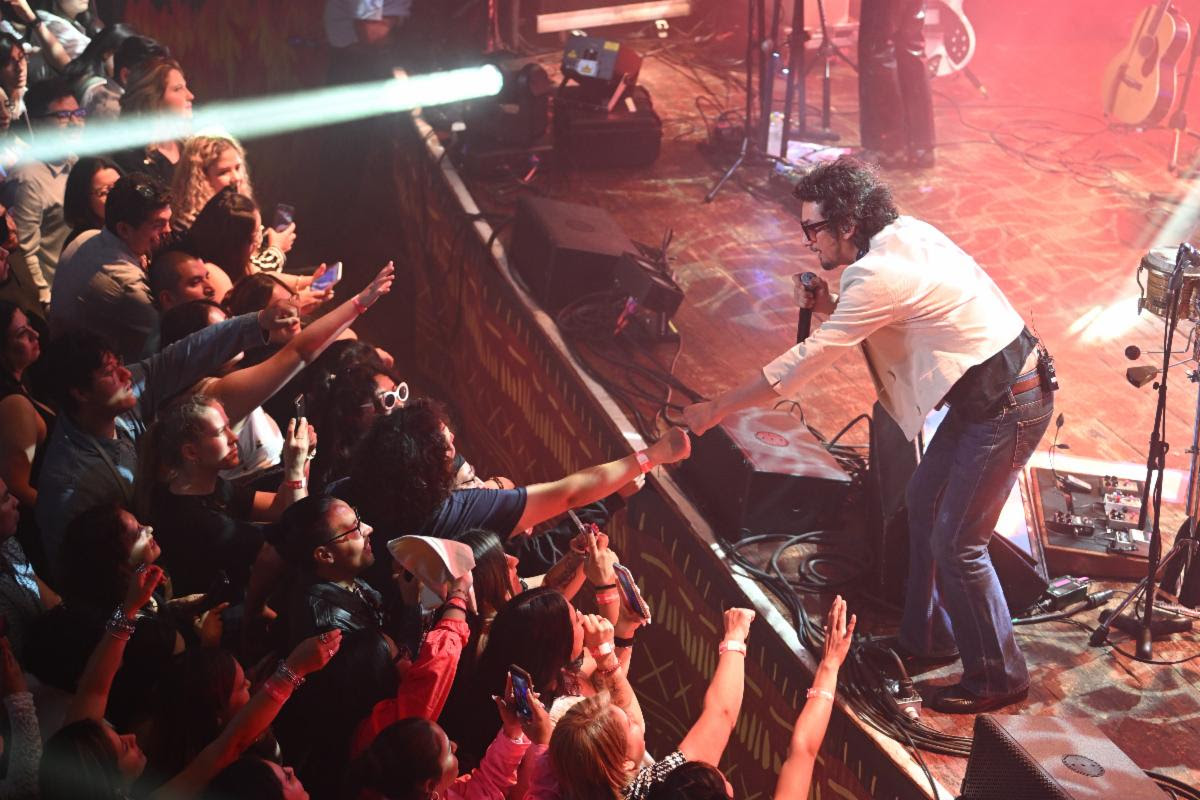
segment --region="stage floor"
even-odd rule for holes
[[[1099,83],[1104,63],[1125,41],[1124,23],[1040,18],[1043,4],[1018,3],[976,21],[981,46],[972,67],[990,91],[986,100],[961,76],[936,81],[937,166],[925,171],[885,171],[902,211],[940,227],[985,267],[1056,356],[1062,388],[1055,400],[1065,422],[1058,438],[1073,454],[1113,462],[1143,462],[1156,399],[1150,386],[1135,390],[1124,378],[1126,345],[1160,350],[1162,322],[1137,310],[1139,261],[1151,246],[1182,237],[1161,232],[1175,206],[1152,200],[1153,194],[1179,195],[1187,186],[1167,172],[1171,132],[1109,129],[1099,115]],[[698,149],[719,109],[737,113],[743,103],[735,69],[717,65],[707,48],[671,39],[633,43],[648,55],[640,76],[665,124],[662,155],[650,168],[591,171],[543,170],[525,185],[513,180],[468,180],[468,188],[486,210],[511,213],[513,197],[525,191],[604,208],[638,241],[656,243],[673,228],[672,265],[687,297],[674,318],[683,342],[673,372],[693,389],[710,396],[740,381],[790,345],[796,318],[790,275],[820,267],[805,245],[792,204],[768,184],[768,168],[754,165],[739,172],[710,205],[701,200],[731,157],[712,159]],[[1140,765],[1200,785],[1200,672],[1196,662],[1171,666],[1141,665],[1113,648],[1089,649],[1087,632],[1069,623],[1022,627],[1018,635],[1034,675],[1030,697],[1007,712],[1090,717]],[[841,361],[798,399],[806,421],[828,434],[870,409],[875,397],[862,360],[856,352]],[[1169,467],[1186,470],[1196,395],[1182,368],[1174,370],[1168,415]],[[843,146],[857,144],[856,77],[839,61],[833,72],[833,126]],[[935,776],[948,790],[958,789],[965,760],[925,755]],[[1173,661],[1200,653],[1195,635],[1157,644],[1155,657]],[[969,736],[973,718],[953,718],[926,711],[922,720],[943,731]],[[868,627],[886,628],[896,620],[865,605]],[[953,666],[922,677],[937,684],[953,681]],[[808,82],[810,107],[820,100],[815,73]],[[851,430],[844,441],[866,443],[866,427]],[[1132,652],[1132,642],[1114,632],[1121,649]],[[1182,229],[1190,237],[1194,212]],[[1095,625],[1094,613],[1077,619]],[[813,598],[814,612],[828,600]],[[1003,43],[1020,40],[1020,51]]]

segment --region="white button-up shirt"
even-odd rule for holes
[[[1025,324],[996,284],[971,257],[933,226],[903,215],[872,237],[868,253],[844,269],[834,311],[804,343],[794,346],[762,369],[764,376],[780,395],[794,396],[806,382],[853,347],[862,346],[881,404],[910,440],[916,436],[928,414],[967,370],[999,352],[1020,334]]]

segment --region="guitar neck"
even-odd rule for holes
[[[1145,35],[1154,36],[1163,18],[1168,12],[1172,4],[1173,0],[1164,0],[1159,5]]]

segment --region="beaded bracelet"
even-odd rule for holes
[[[832,702],[836,699],[833,693],[827,690],[810,687],[806,693],[806,698],[810,699],[817,697],[827,699]]]
[[[106,626],[108,633],[116,638],[127,641],[136,629],[136,620],[129,619],[122,606],[118,605],[109,619]]]

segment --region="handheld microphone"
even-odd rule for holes
[[[797,344],[802,343],[809,337],[811,330],[812,308],[801,308],[799,312],[797,331]],[[802,288],[807,289],[811,288],[816,277],[815,273],[811,272],[805,272],[798,277]]]

